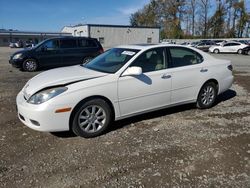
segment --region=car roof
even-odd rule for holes
[[[144,50],[160,47],[186,47],[186,46],[175,44],[171,44],[161,43],[159,44],[136,44],[122,45],[115,47],[118,48],[134,49],[140,50]]]

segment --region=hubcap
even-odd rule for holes
[[[88,106],[81,111],[78,117],[78,123],[80,127],[84,132],[91,133],[97,132],[99,130],[103,127],[106,121],[106,114],[103,108],[99,106],[95,105],[90,105],[92,106]]]
[[[25,64],[26,69],[30,71],[34,71],[36,68],[36,63],[33,61],[27,61]]]
[[[215,91],[213,87],[209,86],[208,86],[204,88],[202,92],[201,98],[201,102],[205,105],[209,105],[213,102],[215,95]]]

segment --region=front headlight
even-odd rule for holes
[[[16,59],[21,59],[22,57],[22,53],[20,53],[13,56],[14,61]]]
[[[27,102],[33,104],[39,104],[43,103],[56,96],[64,92],[69,88],[65,87],[56,87],[58,88],[53,88],[41,91],[33,95],[29,98]]]

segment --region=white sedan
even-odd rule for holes
[[[185,47],[178,45],[162,44],[160,45],[132,45],[120,46],[109,50],[87,63],[88,64],[55,69],[44,72],[32,78],[27,83],[18,95],[16,99],[19,119],[26,125],[31,128],[40,131],[51,132],[71,130],[77,135],[84,137],[92,137],[97,136],[103,133],[113,121],[164,108],[189,103],[196,103],[197,107],[202,109],[212,107],[215,103],[217,95],[229,89],[233,83],[232,66],[230,61],[216,59],[208,54],[191,47]]]
[[[209,52],[214,53],[237,53],[241,54],[242,53],[242,49],[248,46],[248,45],[243,44],[238,42],[228,42],[224,43],[224,42],[219,45],[217,46],[212,46],[209,48]]]

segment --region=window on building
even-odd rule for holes
[[[102,44],[104,44],[104,37],[99,37],[99,42]]]
[[[147,43],[152,43],[152,38],[147,38]]]

